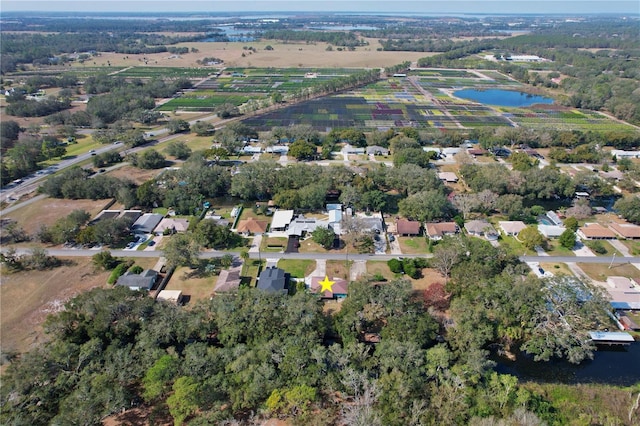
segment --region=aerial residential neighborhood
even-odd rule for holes
[[[0,202],[2,379],[0,421],[4,424],[240,424],[305,425],[576,424],[638,424],[640,312],[640,62],[637,12],[596,15],[496,15],[292,14],[89,13],[90,17],[18,9],[0,14],[2,159]]]

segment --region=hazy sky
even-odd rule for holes
[[[428,0],[400,1],[375,1],[353,0],[331,1],[305,0],[289,1],[253,0],[135,0],[130,1],[112,0],[93,1],[89,0],[0,0],[0,12],[5,11],[53,11],[100,12],[111,11],[134,12],[170,12],[174,11],[233,12],[296,11],[355,12],[378,12],[451,13],[476,13],[491,14],[514,13],[565,13],[572,14],[595,13],[618,13],[640,15],[640,0],[625,1],[611,0],[590,1],[580,0],[462,0],[434,1]]]

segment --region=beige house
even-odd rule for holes
[[[578,229],[577,233],[581,238],[589,240],[600,239],[616,239],[616,234],[610,229],[605,227],[598,223],[587,223]]]
[[[455,235],[460,230],[455,222],[441,222],[439,223],[426,223],[425,226],[426,233],[429,239],[436,241],[442,239],[446,235]]]

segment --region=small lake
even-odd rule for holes
[[[593,360],[584,362],[579,365],[575,365],[565,361],[554,360],[547,362],[536,362],[531,358],[519,352],[516,362],[492,354],[491,358],[497,362],[496,371],[502,374],[512,374],[524,382],[528,381],[571,384],[588,383],[595,383],[622,386],[629,386],[640,383],[640,342],[635,342],[628,346],[599,346]]]
[[[522,92],[497,89],[482,90],[472,89],[459,90],[454,92],[454,96],[461,98],[485,104],[512,107],[525,107],[537,104],[551,104],[555,101],[551,98],[530,94]]]

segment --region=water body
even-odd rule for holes
[[[356,31],[361,30],[359,31],[370,30],[377,30],[380,28],[375,26],[363,25],[322,25],[320,26],[310,26],[309,29],[316,30],[340,31]]]
[[[454,92],[454,96],[461,98],[470,100],[484,104],[512,107],[524,107],[536,104],[551,104],[555,101],[550,98],[530,94],[522,92],[497,89],[482,90],[472,89],[459,90]]]
[[[230,41],[233,42],[248,42],[255,41],[256,39],[251,30],[243,29],[238,29],[232,26],[223,25],[215,28],[219,31]],[[219,42],[219,39],[215,37],[211,38],[205,38],[199,41],[208,42]]]
[[[516,361],[511,361],[505,358],[493,356],[493,360],[497,362],[496,371],[500,373],[514,375],[524,382],[525,381],[572,384],[591,383],[606,384],[621,386],[629,386],[640,383],[640,342],[635,342],[628,346],[599,346],[593,360],[576,365],[563,361],[536,362],[530,357],[519,353]]]

